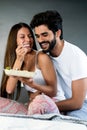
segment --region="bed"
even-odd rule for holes
[[[65,130],[63,129],[72,130],[73,129],[77,130],[75,129],[82,130],[87,130],[87,121],[81,120],[80,120],[77,118],[75,118],[71,117],[58,114],[55,113],[51,114],[45,114],[41,115],[39,114],[31,115],[27,115],[27,110],[26,106],[13,100],[7,99],[0,97],[0,130]]]
[[[73,118],[66,116],[54,114],[50,114],[38,115],[28,116],[28,115],[12,114],[1,113],[0,116],[0,130],[65,130],[63,129],[72,130],[77,130],[75,129],[82,130],[87,130],[87,122],[82,120],[79,120],[75,118]]]

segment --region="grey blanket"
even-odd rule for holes
[[[61,115],[55,114],[48,114],[38,115],[40,114],[30,116],[28,115],[22,115],[14,114],[10,114],[0,113],[0,116],[10,117],[19,118],[23,118],[30,119],[28,118],[32,119],[36,119],[37,121],[37,119],[41,120],[45,120],[56,121],[62,121],[60,122],[64,121],[62,122],[68,122],[69,124],[69,122],[77,124],[82,124],[86,126],[87,128],[87,121],[78,119],[79,118],[76,118],[68,116]]]

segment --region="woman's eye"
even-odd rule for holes
[[[25,37],[20,37],[22,39]]]
[[[27,36],[30,38],[32,38],[32,35]]]

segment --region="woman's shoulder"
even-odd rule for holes
[[[46,53],[42,51],[44,50],[39,49],[41,50],[38,50],[37,54],[39,55],[37,56],[44,56],[48,57],[50,56]]]

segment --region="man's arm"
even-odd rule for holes
[[[87,91],[87,78],[82,78],[84,79],[80,79],[78,80],[72,81],[72,97],[69,99],[64,100],[62,101],[56,102],[56,103],[58,107],[61,112],[65,112],[79,109],[82,107],[84,101]]]

